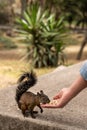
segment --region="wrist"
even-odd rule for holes
[[[68,89],[68,96],[70,100],[76,96],[76,94],[75,90],[71,87],[69,88]]]

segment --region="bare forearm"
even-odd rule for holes
[[[79,91],[81,91],[85,88],[87,87],[87,61],[82,68],[81,68],[79,76],[68,88],[64,88],[59,92],[58,93],[53,99],[58,101],[58,103],[57,105],[53,104],[55,105],[46,104],[45,106],[42,107],[46,107],[50,108],[48,107],[55,108],[60,108],[64,107],[67,103],[79,93],[81,92]]]
[[[80,91],[87,87],[87,81],[85,80],[84,79],[82,76],[78,76],[80,77],[75,81],[74,82],[70,87],[69,90],[70,88],[70,94],[71,98],[75,97]]]

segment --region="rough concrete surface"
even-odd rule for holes
[[[69,103],[63,108],[61,109],[50,109],[44,108],[44,112],[42,114],[39,112],[36,118],[37,119],[33,119],[30,117],[26,118],[25,119],[21,113],[21,111],[19,110],[15,101],[15,93],[16,85],[14,86],[10,86],[5,88],[1,88],[0,91],[0,130],[87,130],[87,89],[85,89]],[[48,74],[46,74],[40,77],[38,77],[38,83],[32,88],[29,90],[35,93],[41,89],[52,99],[53,96],[57,94],[57,92],[63,88],[64,87],[69,87],[70,84],[76,79],[79,74],[80,67],[82,66],[83,62],[81,62],[81,63],[73,65],[69,67],[64,67],[58,71],[58,69]],[[37,107],[35,108],[39,111],[39,110]]]

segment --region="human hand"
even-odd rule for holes
[[[50,103],[46,104],[42,104],[41,106],[45,108],[62,108],[69,102],[70,98],[70,89],[68,88],[63,88],[53,99]]]

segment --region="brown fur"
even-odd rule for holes
[[[46,96],[42,90],[39,92],[41,93],[37,92],[37,94],[35,94],[31,92],[27,91],[27,89],[33,86],[36,82],[36,75],[32,72],[30,73],[24,73],[19,79],[19,84],[16,90],[16,99],[18,106],[21,110],[23,115],[24,115],[24,117],[29,115],[30,114],[32,118],[35,118],[34,113],[37,113],[37,111],[34,111],[34,109],[37,105],[40,109],[41,114],[43,112],[43,108],[42,110],[40,103],[44,103],[43,104],[50,102],[50,101],[47,95]]]

